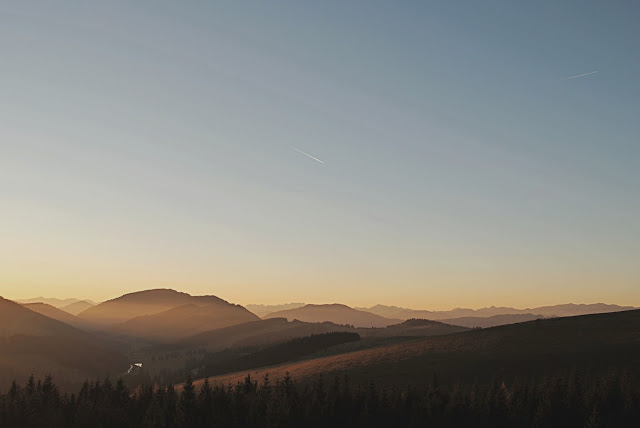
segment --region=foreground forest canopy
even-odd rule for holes
[[[628,372],[614,372],[601,376],[590,376],[574,371],[568,375],[516,381],[508,385],[498,379],[488,383],[446,387],[440,386],[435,373],[431,384],[417,388],[383,388],[373,384],[352,386],[347,376],[336,375],[330,379],[319,376],[303,387],[289,376],[272,381],[266,376],[258,382],[249,376],[234,385],[211,384],[206,380],[201,388],[196,388],[189,378],[181,388],[141,386],[131,391],[121,379],[114,383],[108,379],[85,384],[78,394],[61,394],[50,376],[36,381],[32,376],[24,386],[13,384],[9,392],[0,396],[0,427],[185,427],[236,426],[259,427],[333,426],[343,427],[366,426],[423,426],[526,427],[530,426],[559,427],[640,427],[640,383]]]

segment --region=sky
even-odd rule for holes
[[[9,298],[47,296],[107,299],[129,292],[152,288],[172,288],[195,294],[213,294],[235,303],[336,302],[365,307],[379,303],[423,309],[603,302],[640,306],[640,54],[640,5],[635,2],[536,1],[433,2],[329,1],[318,2],[4,1],[0,9],[0,295]]]

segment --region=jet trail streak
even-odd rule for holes
[[[292,149],[314,160],[322,164],[324,164],[325,163],[321,160],[313,156],[298,149],[294,147],[290,146],[288,146]]]
[[[598,70],[597,70],[590,72],[573,76],[568,77],[561,80],[566,80],[578,78],[590,75],[597,73],[598,73]]]

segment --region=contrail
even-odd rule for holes
[[[573,76],[568,77],[561,80],[566,80],[578,78],[590,75],[597,73],[598,73],[598,70],[597,70],[590,72]]]
[[[314,160],[322,164],[324,164],[325,163],[321,160],[313,156],[298,149],[294,147],[290,146],[288,146],[292,149]]]

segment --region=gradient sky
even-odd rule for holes
[[[636,2],[537,1],[533,2],[388,2],[325,1],[315,2],[84,2],[3,1],[0,14],[0,295],[15,299],[40,295],[105,299],[140,289],[168,287],[199,294],[214,294],[236,303],[337,302],[360,306],[381,303],[435,309],[497,305],[526,306],[572,302],[596,302],[640,305],[640,24],[640,5]],[[324,161],[322,165],[289,147],[300,149]],[[565,78],[598,70],[587,77]]]

